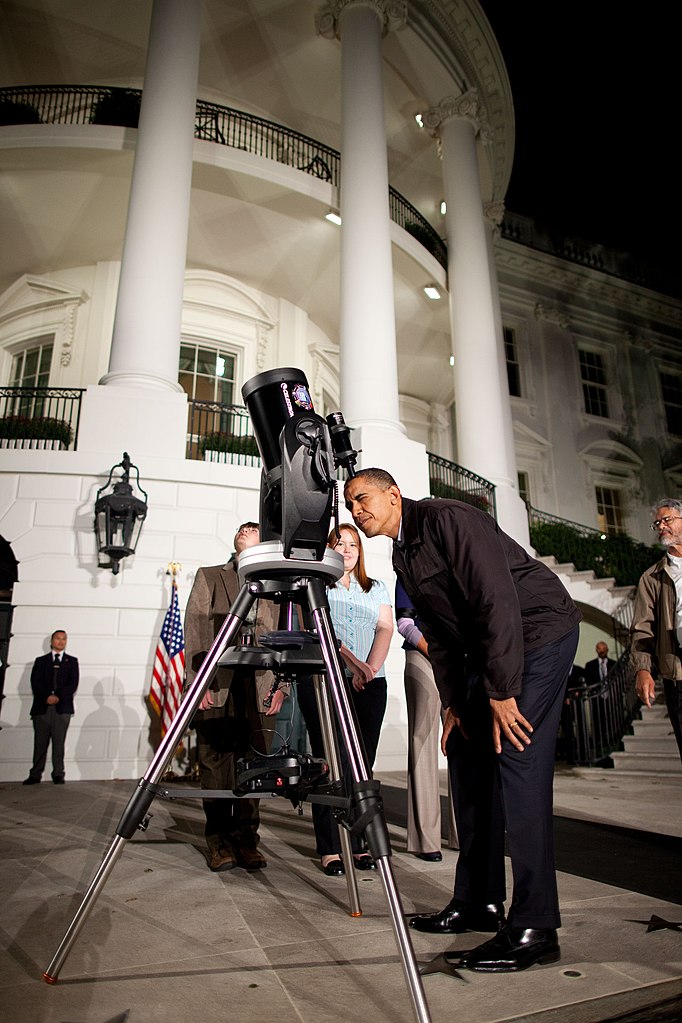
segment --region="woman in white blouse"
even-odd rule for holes
[[[362,544],[358,530],[351,523],[340,526],[340,538],[333,529],[328,538],[328,546],[340,553],[344,560],[344,575],[328,589],[330,614],[344,663],[369,768],[373,767],[387,701],[387,686],[383,668],[393,633],[393,615],[388,589],[383,582],[368,578],[365,568]],[[324,872],[329,876],[342,875],[345,871],[340,855],[338,833],[330,808],[313,804],[313,817],[318,851]],[[305,719],[313,755],[325,756],[312,683],[300,679],[298,685],[299,702]],[[356,869],[377,869],[370,854],[357,849],[353,854]]]

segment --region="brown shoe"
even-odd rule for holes
[[[256,871],[267,867],[267,862],[263,856],[255,846],[241,846],[237,848],[237,864],[250,872]]]
[[[237,865],[237,861],[233,852],[224,846],[220,846],[219,848],[211,851],[211,855],[209,863],[210,870],[214,872],[220,872],[233,869]]]

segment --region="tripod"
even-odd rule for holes
[[[322,560],[284,557],[280,541],[259,544],[243,552],[239,562],[239,573],[244,583],[153,759],[121,816],[116,833],[61,943],[43,976],[47,983],[56,983],[61,969],[123,849],[136,830],[146,830],[150,817],[148,811],[155,796],[164,794],[160,782],[178,744],[195,713],[227,649],[238,634],[257,598],[303,602],[312,616],[325,668],[326,682],[334,709],[352,780],[352,804],[355,815],[355,828],[362,833],[377,867],[384,889],[416,1023],[429,1023],[430,1018],[421,981],[391,866],[391,848],[377,782],[371,778],[356,727],[328,605],[325,582],[339,579],[343,571],[342,560],[336,552],[327,549]],[[322,710],[323,721],[329,715]]]

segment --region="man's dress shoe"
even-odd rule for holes
[[[446,960],[458,966],[480,972],[515,972],[527,969],[535,964],[547,964],[556,962],[561,958],[556,929],[525,929],[505,925],[496,936],[470,951],[459,954],[452,952],[445,955]]]
[[[30,775],[21,783],[24,785],[32,785],[40,783],[41,779],[34,777]]]
[[[430,862],[438,862],[442,861],[442,853],[439,851],[433,851],[435,852],[415,853],[414,855],[419,858],[425,861]]]
[[[469,930],[484,932],[497,932],[505,923],[504,909],[502,904],[472,905],[454,898],[443,910],[437,913],[414,915],[409,922],[410,927],[423,932],[439,934],[457,934]]]

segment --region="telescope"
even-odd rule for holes
[[[340,465],[353,477],[358,453],[350,444],[350,432],[341,412],[334,412],[325,419],[315,413],[306,375],[299,368],[281,368],[263,372],[247,381],[242,388],[242,395],[249,413],[262,461],[260,504],[261,542],[281,542],[284,558],[321,560],[324,555],[332,514],[335,510],[337,469]]]

